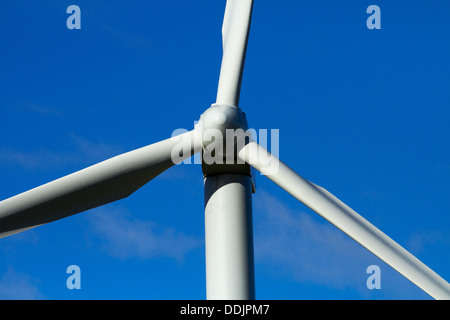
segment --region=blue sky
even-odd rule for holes
[[[280,129],[280,158],[307,179],[323,186],[449,281],[450,277],[450,206],[448,201],[450,189],[450,26],[448,1],[293,1],[255,0],[240,102],[253,129]],[[0,6],[1,75],[0,128],[0,199],[4,199],[123,152],[129,151],[170,137],[175,128],[191,129],[201,113],[215,101],[221,58],[221,29],[225,1],[88,1],[4,1]],[[129,198],[0,240],[0,299],[205,299],[203,184],[200,164],[175,166],[129,197]],[[256,295],[257,299],[430,299],[428,295],[263,176],[258,176],[254,204]],[[66,8],[73,3],[81,7],[81,30],[68,30]],[[373,3],[381,8],[381,30],[368,30],[366,8]],[[81,271],[81,291],[66,288],[67,266],[78,265]],[[368,290],[366,267],[377,264],[381,270],[381,290]]]

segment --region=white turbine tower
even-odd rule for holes
[[[205,203],[205,230],[207,299],[251,299],[255,297],[254,280],[252,218],[252,185],[251,167],[256,169],[384,261],[423,290],[436,299],[450,299],[450,284],[378,229],[326,190],[306,180],[254,141],[243,135],[227,136],[227,132],[246,132],[248,128],[246,117],[239,107],[239,96],[253,4],[253,0],[228,0],[223,23],[223,56],[216,102],[201,115],[199,122],[192,131],[115,157],[0,202],[0,237],[4,237],[127,197],[152,179],[177,163],[199,152],[205,155],[214,153],[214,159],[225,160],[211,163],[204,156],[202,166],[204,177]],[[219,136],[224,139],[218,143]]]

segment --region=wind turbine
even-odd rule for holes
[[[254,279],[252,218],[252,194],[254,190],[251,167],[256,169],[384,261],[436,299],[450,299],[450,284],[374,226],[326,190],[306,180],[246,135],[227,136],[227,132],[247,131],[248,125],[246,116],[239,107],[239,97],[253,4],[253,0],[228,0],[223,23],[223,56],[216,102],[201,115],[198,123],[192,131],[115,157],[0,202],[0,237],[4,237],[87,210],[127,197],[148,182],[174,165],[199,152],[205,155],[214,153],[214,159],[227,160],[208,163],[205,156],[202,165],[204,177],[205,203],[205,235],[207,299],[251,299],[255,298]],[[211,131],[224,139],[219,144],[212,138]]]

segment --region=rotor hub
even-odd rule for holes
[[[199,123],[198,123],[202,137],[203,146],[205,147],[212,142],[210,138],[212,136],[216,137],[220,133],[222,136],[223,141],[226,141],[227,133],[234,132],[240,129],[244,132],[248,130],[248,123],[245,115],[240,108],[232,106],[219,104],[214,104],[204,112],[200,117]]]
[[[251,170],[249,165],[238,159],[237,154],[240,149],[245,145],[250,137],[249,129],[246,117],[240,108],[232,106],[220,104],[214,104],[202,114],[197,125],[197,129],[201,136],[202,144],[203,148],[202,165],[203,172],[205,176],[225,173],[235,173],[249,175],[251,176]]]

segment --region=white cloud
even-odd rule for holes
[[[30,151],[21,151],[9,148],[0,149],[0,162],[17,164],[28,170],[36,170],[58,168],[70,165],[79,164],[90,165],[107,159],[123,152],[122,148],[114,145],[109,145],[101,142],[96,143],[80,137],[74,134],[70,134],[69,140],[73,151],[58,152],[42,149]]]
[[[364,298],[411,299],[425,299],[429,297],[409,281],[378,258],[325,220],[313,218],[314,213],[291,209],[275,197],[260,189],[255,197],[255,211],[254,215],[255,227],[255,253],[256,263],[271,267],[272,271],[300,283],[310,283],[322,285],[340,290],[345,289],[357,290]],[[366,272],[368,266],[373,264],[378,265],[381,269],[382,290],[369,290],[366,285],[366,281],[369,276]],[[298,203],[300,209],[302,204]]]
[[[193,236],[186,235],[171,228],[161,226],[151,221],[144,221],[132,218],[125,209],[119,207],[109,206],[106,208],[101,208],[95,209],[92,215],[89,215],[92,228],[102,244],[102,248],[112,256],[123,259],[134,257],[145,259],[156,257],[168,257],[177,259],[178,261],[182,260],[186,253],[203,245],[203,241]]]
[[[70,138],[75,145],[79,160],[83,159],[88,162],[97,162],[105,160],[111,157],[115,156],[124,152],[123,148],[113,145],[107,144],[103,142],[93,142],[86,139],[78,136],[72,133],[70,136]]]
[[[428,245],[433,245],[435,246],[439,244],[442,246],[443,245],[448,247],[450,244],[450,238],[446,235],[439,231],[429,231],[413,234],[410,238],[407,245],[408,250],[416,254],[422,253]]]
[[[60,109],[46,106],[38,104],[32,103],[26,103],[28,104],[24,104],[24,108],[30,111],[32,111],[41,114],[59,116],[57,115],[61,115],[61,113]]]
[[[7,300],[28,300],[45,299],[44,295],[42,294],[37,286],[37,281],[31,279],[29,275],[21,273],[16,271],[12,268],[9,268],[5,273],[0,280],[0,299]]]
[[[255,217],[255,255],[258,262],[272,265],[281,273],[286,274],[301,283],[309,282],[322,284],[338,288],[353,286],[365,287],[366,268],[373,263],[371,259],[371,254],[361,247],[335,227],[325,221],[322,223],[312,218],[310,214],[305,212],[292,210],[276,198],[259,189],[259,199],[255,201],[256,208]]]
[[[61,154],[46,150],[28,151],[20,151],[12,149],[2,149],[0,152],[0,161],[8,163],[13,163],[19,165],[24,168],[30,170],[34,170],[45,166],[50,168],[53,167],[59,167],[64,164],[70,163],[73,161],[69,154]]]

